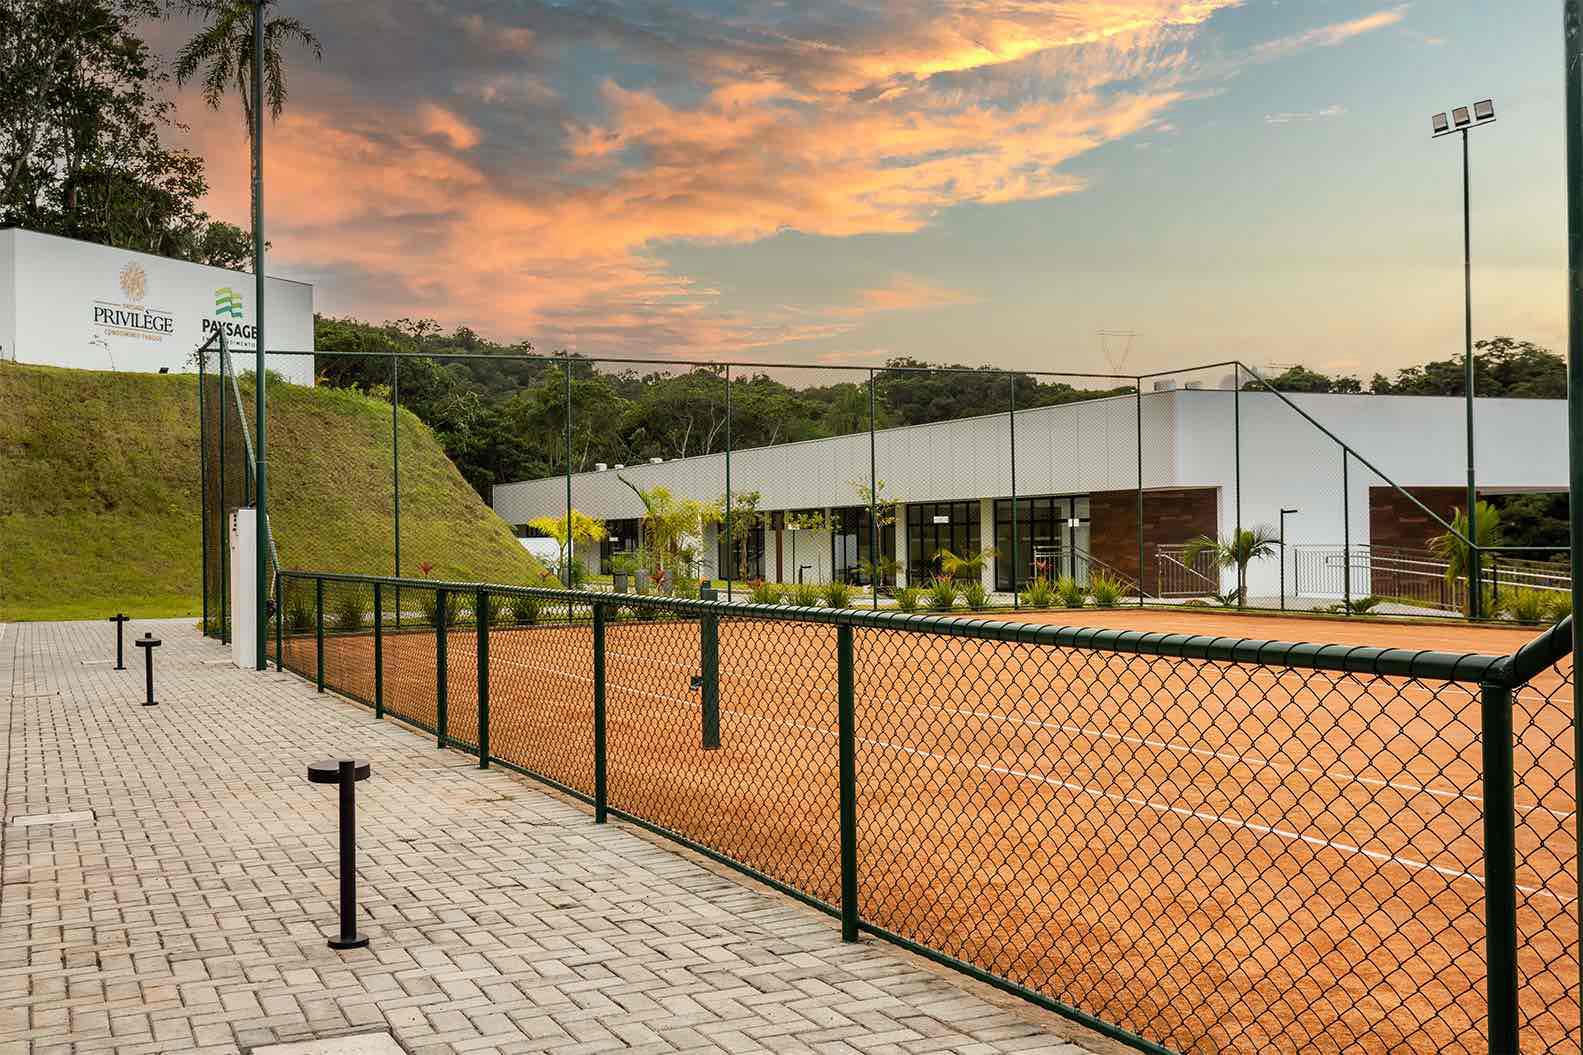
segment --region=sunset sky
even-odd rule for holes
[[[1492,95],[1499,121],[1473,133],[1475,335],[1523,336],[1559,349],[1566,323],[1560,5],[1330,0],[907,0],[658,3],[414,2],[282,3],[320,34],[324,62],[294,53],[287,113],[265,134],[270,271],[316,282],[318,310],[372,320],[423,315],[499,338],[585,353],[869,363],[895,355],[1036,369],[1104,369],[1097,329],[1137,330],[1127,369],[1158,369],[1226,357],[1368,374],[1461,351],[1462,313],[1459,143],[1430,140],[1429,114]],[[238,106],[208,112],[190,87],[178,97],[192,146],[210,162],[211,212],[246,219],[246,144]],[[176,22],[158,29],[164,47],[191,29]]]

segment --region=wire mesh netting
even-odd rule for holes
[[[239,391],[230,356],[221,349],[200,353],[199,403],[200,443],[203,619],[204,634],[230,641],[229,584],[231,569],[230,517],[235,510],[249,506],[254,502],[253,465]]]
[[[373,582],[286,575],[283,652],[288,666],[358,700],[378,694],[386,712],[477,752],[480,662],[488,663],[489,755],[591,799],[604,761],[611,809],[702,847],[835,911],[842,907],[839,622],[853,623],[852,690],[857,911],[865,925],[1181,1052],[1486,1050],[1490,1041],[1486,946],[1487,824],[1480,682],[1497,658],[1409,652],[1416,677],[1344,661],[1356,647],[1319,661],[1315,646],[1260,645],[1234,659],[1204,659],[1210,638],[1184,638],[1157,656],[1112,648],[1088,632],[1056,644],[986,624],[961,624],[948,633],[883,617],[576,593],[442,586],[378,584],[385,616],[375,633]],[[1515,689],[1512,717],[1518,1018],[1524,1051],[1575,1051],[1579,1042],[1576,844],[1570,666],[1559,666]],[[606,754],[595,753],[601,690]]]

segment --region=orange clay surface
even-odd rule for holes
[[[861,629],[854,631],[859,907],[863,921],[937,949],[1180,1051],[1480,1051],[1485,1049],[1482,764],[1476,686],[1140,656]],[[696,841],[830,904],[840,902],[835,629],[826,625],[721,619],[719,749],[702,750],[697,621],[611,622],[606,639],[609,803]],[[1577,1050],[1579,1034],[1570,675],[1553,670],[1517,694],[1515,708],[1520,988],[1524,1051]],[[490,632],[490,754],[590,794],[592,789],[593,630],[551,623]],[[1030,622],[1503,654],[1534,637],[1534,630],[1293,618],[1196,611],[1081,610],[1036,614]],[[394,717],[435,725],[436,646],[433,628],[384,634],[385,706]],[[477,744],[476,634],[468,627],[448,631],[448,734],[465,744]],[[325,676],[331,689],[373,699],[372,635],[329,636]],[[312,672],[314,643],[310,636],[287,641],[287,665]]]

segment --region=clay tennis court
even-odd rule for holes
[[[861,628],[854,630],[860,912],[864,921],[1026,986],[1180,1051],[1473,1051],[1485,1048],[1482,809],[1476,685],[1113,653]],[[715,850],[831,905],[839,903],[835,629],[827,625],[722,618],[720,626],[720,748],[702,750],[698,621],[611,621],[606,637],[609,803]],[[1516,697],[1518,885],[1523,1051],[1577,1049],[1576,879],[1569,678],[1551,669]],[[490,631],[491,754],[585,793],[592,792],[593,635],[587,623]],[[1371,624],[1190,612],[1091,611],[1047,613],[1040,621],[1270,638],[1506,654],[1534,634],[1455,625]],[[432,728],[436,719],[436,637],[432,628],[383,634],[385,706],[392,715]],[[477,745],[475,632],[456,627],[447,632],[448,734],[465,745]],[[363,700],[373,699],[372,636],[367,632],[326,638],[326,683]],[[287,640],[287,664],[313,671],[312,636]]]

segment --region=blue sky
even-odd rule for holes
[[[272,269],[314,279],[321,310],[375,319],[425,315],[497,336],[587,352],[863,363],[895,356],[1045,369],[1103,370],[1097,329],[1137,330],[1127,367],[1156,369],[1223,358],[1369,374],[1459,352],[1462,332],[1460,144],[1428,138],[1431,112],[1493,96],[1499,121],[1472,134],[1475,335],[1511,334],[1559,348],[1565,317],[1560,5],[1269,0],[853,0],[837,3],[584,4],[299,5],[324,42],[323,64],[297,56],[287,114],[268,134]],[[245,168],[219,144],[235,142],[238,114],[206,112],[190,93],[181,102],[196,147],[210,159],[216,212],[245,215]]]

